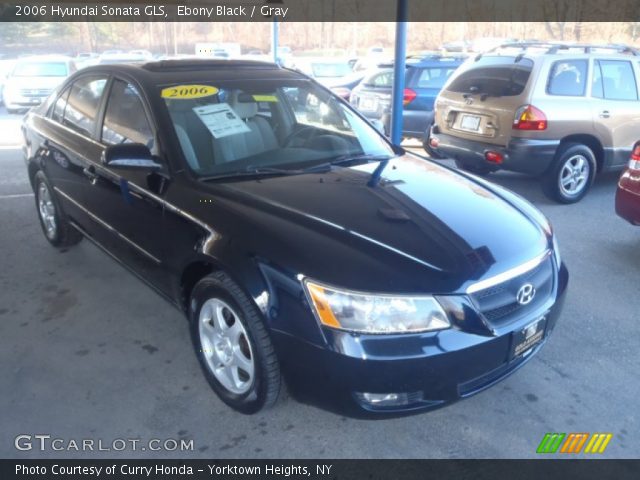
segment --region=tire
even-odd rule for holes
[[[479,176],[486,176],[493,171],[490,167],[479,165],[471,165],[456,159],[455,161],[456,167],[460,169]]]
[[[34,178],[34,184],[35,200],[39,221],[45,237],[51,245],[60,248],[64,248],[72,246],[81,241],[83,237],[77,230],[70,225],[62,209],[53,189],[42,171],[38,171]]]
[[[557,153],[552,165],[542,178],[542,189],[549,198],[560,203],[568,204],[578,202],[586,195],[593,183],[597,167],[595,156],[592,150],[585,145],[577,143],[568,143],[561,146]]]
[[[422,142],[423,148],[425,151],[431,158],[441,160],[446,158],[446,157],[440,154],[433,149],[429,144],[429,138],[425,137]]]
[[[222,272],[216,272],[205,277],[196,284],[193,290],[189,305],[189,313],[191,336],[195,351],[206,379],[211,387],[221,400],[232,408],[244,414],[252,414],[272,406],[277,402],[282,382],[279,364],[268,332],[255,306],[238,285]]]

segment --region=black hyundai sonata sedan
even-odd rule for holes
[[[86,237],[181,309],[188,317],[195,351],[209,384],[226,404],[244,413],[252,413],[275,403],[284,382],[303,391],[315,388],[364,412],[404,412],[437,407],[483,390],[519,368],[543,346],[557,322],[569,278],[546,217],[521,198],[500,187],[412,155],[392,145],[346,103],[305,75],[266,63],[234,61],[166,61],[142,65],[90,67],[70,77],[44,104],[32,111],[24,119],[25,156],[44,235],[55,247],[68,247]]]

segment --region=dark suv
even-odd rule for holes
[[[403,137],[423,140],[433,121],[433,109],[435,100],[442,87],[452,74],[464,62],[464,57],[455,56],[430,55],[426,56],[408,58],[407,63],[405,87],[403,94]],[[371,119],[378,119],[383,121],[386,131],[389,132],[391,101],[391,94],[393,82],[393,68],[391,64],[379,65],[380,69],[368,75],[357,87],[352,90],[350,101],[362,114]]]
[[[373,412],[408,411],[437,407],[483,390],[521,367],[538,352],[549,337],[559,317],[568,280],[549,221],[530,204],[506,190],[407,153],[393,145],[341,99],[302,74],[265,63],[227,60],[185,61],[89,67],[76,74],[24,119],[25,153],[40,222],[46,239],[56,247],[70,247],[85,236],[163,295],[189,319],[194,349],[208,382],[224,402],[247,414],[275,403],[284,377],[294,390],[305,389]],[[309,113],[327,111],[322,122]]]

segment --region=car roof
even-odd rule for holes
[[[640,51],[626,45],[612,44],[553,43],[539,42],[522,42],[502,45],[494,49],[479,54],[475,56],[475,60],[487,57],[513,57],[526,58],[531,60],[550,59],[555,60],[569,57],[574,58],[583,58],[587,59],[596,56],[604,56],[615,59],[628,59],[640,56]]]
[[[445,56],[443,57],[427,57],[419,59],[407,59],[406,65],[410,67],[439,67],[449,65],[460,65],[467,59],[463,57],[457,57],[453,56],[449,57]]]
[[[83,74],[94,72],[118,74],[133,77],[141,83],[150,85],[168,84],[187,81],[193,81],[232,80],[240,78],[247,79],[307,78],[306,76],[296,71],[280,67],[274,63],[252,60],[204,59],[177,59],[173,60],[165,60],[134,64],[121,64],[99,65],[88,67],[78,73]]]

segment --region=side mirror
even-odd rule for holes
[[[107,166],[127,168],[144,169],[156,170],[161,169],[161,165],[155,161],[149,148],[143,144],[131,143],[129,144],[122,144],[112,145],[106,148],[102,156],[102,163]]]

